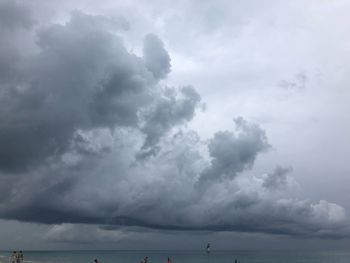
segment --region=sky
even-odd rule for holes
[[[162,1],[110,0],[92,1],[0,0],[0,249],[203,249],[209,241],[214,249],[323,249],[348,248],[350,244],[350,165],[350,120],[348,116],[350,93],[350,32],[349,22],[350,2],[343,0],[276,1],[272,0],[222,1],[196,0]]]

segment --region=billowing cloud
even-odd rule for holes
[[[159,38],[151,34],[149,34],[144,37],[143,56],[147,69],[151,72],[155,78],[165,78],[170,71],[171,64],[170,66],[170,58],[167,51],[165,50],[162,42]]]
[[[237,135],[228,131],[216,133],[210,141],[208,146],[211,158],[211,166],[206,169],[202,174],[199,181],[199,184],[211,183],[226,177],[231,178],[248,168],[252,167],[258,153],[268,149],[269,147],[265,133],[261,128],[253,124],[249,124],[242,118],[237,118],[235,121],[237,131]]]
[[[261,127],[242,118],[235,119],[232,131],[217,131],[209,141],[202,140],[198,134],[185,125],[193,119],[202,98],[192,86],[168,87],[163,83],[170,72],[170,57],[160,39],[153,35],[145,35],[142,57],[128,51],[123,42],[123,33],[128,27],[119,22],[115,23],[106,17],[90,15],[75,10],[66,23],[41,26],[34,30],[27,28],[35,39],[27,40],[34,45],[25,55],[19,54],[17,49],[10,50],[17,59],[1,66],[0,76],[12,76],[1,79],[0,103],[0,180],[7,185],[6,194],[0,194],[0,218],[59,225],[48,232],[48,239],[61,240],[63,235],[69,241],[92,239],[97,240],[118,240],[119,236],[107,232],[117,226],[136,226],[154,229],[192,231],[234,231],[336,238],[349,236],[349,228],[345,211],[341,206],[325,201],[314,202],[291,195],[295,186],[287,174],[291,170],[279,167],[274,171],[261,176],[248,174],[256,159],[270,148],[266,133]],[[101,225],[102,229],[94,228],[93,236],[77,237],[79,231],[72,230],[70,235],[65,235],[72,227],[61,223]],[[82,225],[80,230],[89,230],[94,227]],[[4,22],[1,27],[11,27]]]
[[[288,182],[287,174],[291,172],[293,168],[289,167],[285,167],[277,166],[273,172],[272,173],[268,173],[263,184],[264,187],[268,189],[275,189],[284,188],[287,186]]]
[[[145,122],[141,129],[147,136],[143,147],[145,151],[138,156],[146,156],[151,153],[154,153],[154,147],[152,150],[152,146],[156,145],[160,137],[168,131],[174,126],[185,123],[191,120],[194,115],[194,112],[200,100],[199,94],[191,86],[181,87],[179,93],[174,89],[167,89],[163,97],[159,98],[155,105],[151,107],[145,115]]]
[[[51,25],[38,30],[37,40],[39,52],[28,58],[23,58],[14,74],[13,80],[3,83],[1,100],[0,155],[0,169],[13,172],[28,169],[48,159],[66,152],[77,129],[87,130],[97,128],[131,127],[136,128],[141,125],[142,112],[156,107],[143,121],[144,131],[153,143],[174,125],[180,124],[191,119],[200,97],[190,88],[182,88],[183,99],[175,100],[176,92],[167,100],[162,100],[164,90],[156,84],[158,80],[148,68],[152,64],[163,63],[163,56],[167,55],[160,41],[155,36],[147,35],[145,45],[154,45],[154,58],[148,51],[146,61],[127,51],[120,37],[110,32],[103,22],[107,19],[101,21],[101,16],[91,16],[76,11],[65,25]],[[169,112],[162,115],[159,109],[164,104],[169,107]],[[5,70],[11,71],[12,64],[8,63]],[[161,57],[156,52],[157,48],[161,49]],[[151,126],[157,127],[152,130]]]

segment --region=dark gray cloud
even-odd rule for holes
[[[7,171],[19,171],[30,168],[52,157],[57,156],[67,151],[76,130],[103,127],[113,128],[117,126],[139,127],[139,116],[144,107],[152,107],[153,103],[161,99],[162,90],[156,86],[157,80],[149,69],[150,63],[163,63],[164,50],[160,41],[155,36],[147,35],[145,43],[151,42],[152,46],[148,46],[147,62],[133,54],[128,53],[121,38],[109,32],[108,20],[100,16],[93,16],[74,11],[70,20],[64,25],[51,25],[38,30],[37,41],[40,52],[36,55],[20,60],[21,66],[12,65],[17,61],[3,65],[6,76],[10,70],[14,74],[13,79],[2,84],[0,142],[2,146],[0,150],[0,169]],[[185,91],[180,93],[189,99],[179,100],[180,105],[169,105],[177,101],[170,101],[168,106],[179,112],[169,113],[169,117],[178,118],[174,121],[159,119],[155,116],[149,118],[152,124],[148,124],[146,119],[144,131],[154,140],[173,126],[190,119],[193,115],[196,105]],[[151,132],[151,125],[161,127],[159,133]],[[157,48],[161,49],[161,58],[157,52]],[[151,49],[156,57],[152,59]],[[17,50],[13,50],[14,56]]]
[[[209,142],[208,146],[210,155],[212,158],[210,167],[204,170],[198,182],[199,185],[211,184],[216,181],[219,181],[224,178],[232,178],[244,170],[252,166],[258,154],[269,148],[270,146],[267,141],[265,133],[261,128],[256,125],[247,123],[243,118],[237,118],[235,121],[237,133],[235,134],[229,131],[217,132]]]
[[[204,161],[199,151],[203,145],[195,133],[178,133],[162,142],[160,151],[145,163],[135,163],[133,157],[138,152],[137,148],[131,149],[130,133],[126,132],[115,137],[116,143],[111,153],[104,154],[103,159],[95,158],[79,162],[78,166],[59,165],[56,171],[54,166],[48,170],[36,171],[36,175],[27,174],[28,178],[24,178],[18,181],[12,193],[1,206],[0,213],[3,218],[51,224],[70,223],[78,223],[106,225],[108,229],[113,230],[113,226],[123,227],[138,226],[152,229],[186,231],[223,231],[258,232],[282,235],[305,236],[332,238],[348,237],[348,229],[344,209],[337,205],[323,201],[316,203],[291,197],[287,190],[291,186],[287,184],[284,191],[277,194],[271,184],[267,189],[266,184],[271,175],[262,180],[258,178],[249,178],[236,174],[233,178],[223,177],[221,183],[216,182],[206,185],[205,191],[198,191],[196,184],[202,173],[213,164]],[[231,135],[224,143],[228,144],[232,139]],[[256,125],[245,125],[255,130]],[[57,240],[59,236],[54,235],[52,239]],[[40,189],[33,192],[40,185]],[[247,133],[253,132],[248,129]]]
[[[145,61],[145,64],[148,70],[152,73],[155,78],[160,79],[166,77],[169,72],[171,67],[170,62],[170,58],[167,51],[165,50],[162,42],[159,38],[152,34],[147,34],[144,39],[143,52],[143,57]]]
[[[30,8],[19,1],[0,1],[0,32],[1,36],[0,41],[0,85],[9,85],[10,82],[23,77],[22,74],[18,75],[18,71],[23,65],[21,61],[25,53],[27,53],[32,47],[25,42],[28,40],[30,29],[36,24]],[[4,94],[4,86],[0,92]]]
[[[143,57],[130,53],[123,42],[123,30],[129,29],[121,20],[116,22],[105,17],[90,15],[75,11],[65,24],[51,24],[33,29],[25,28],[35,39],[27,40],[35,46],[24,55],[15,48],[10,50],[9,55],[17,58],[1,65],[0,116],[0,179],[8,188],[0,197],[0,218],[50,224],[73,223],[97,224],[104,226],[135,226],[163,230],[200,231],[235,231],[322,237],[341,237],[350,236],[345,210],[339,205],[325,201],[314,202],[296,198],[289,194],[293,187],[286,176],[288,169],[280,168],[262,177],[247,174],[260,154],[271,148],[265,132],[261,127],[242,118],[235,119],[235,131],[219,131],[207,142],[202,141],[197,133],[188,129],[186,125],[194,116],[201,99],[197,91],[191,86],[176,88],[165,87],[162,82],[170,71],[170,58],[162,43],[156,36],[146,35],[144,42]],[[106,227],[95,235],[114,239],[119,237],[108,236]],[[62,239],[59,231],[51,235],[54,239]],[[76,231],[67,240],[78,240]],[[274,191],[282,186],[286,191]],[[87,234],[84,239],[93,238]]]
[[[181,88],[178,93],[175,89],[168,88],[166,91],[165,96],[160,98],[153,107],[151,107],[144,117],[145,119],[145,123],[141,129],[146,135],[146,140],[143,146],[144,150],[139,156],[144,156],[150,153],[156,153],[153,146],[157,144],[161,136],[171,129],[175,125],[183,124],[191,120],[200,101],[200,96],[193,87],[187,86]]]
[[[274,190],[272,189],[284,188],[286,187],[288,183],[287,178],[287,174],[291,172],[293,168],[289,167],[285,167],[277,166],[273,172],[268,174],[267,175],[263,184],[263,187]]]

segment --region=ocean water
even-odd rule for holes
[[[96,257],[100,263],[140,263],[145,256],[149,256],[149,263],[167,263],[167,257],[171,257],[171,262],[176,263],[234,263],[235,259],[243,263],[350,263],[350,251],[212,251],[209,255],[202,251],[137,251],[131,251],[126,251],[24,251],[25,263],[92,263]],[[7,263],[11,252],[0,252],[0,263]]]

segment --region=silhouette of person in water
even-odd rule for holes
[[[10,263],[19,263],[19,259],[20,261],[19,257],[19,253],[16,252],[18,251],[13,251],[12,256],[11,254],[9,261],[10,259]]]
[[[99,262],[96,258],[94,261],[95,263],[99,263]]]
[[[210,253],[210,243],[208,243],[206,248],[206,252],[209,253]]]
[[[24,260],[23,252],[21,250],[18,255],[19,262],[23,262]]]
[[[147,255],[144,259],[144,263],[148,263],[148,257]]]
[[[169,257],[167,259],[167,263],[171,263],[171,261]]]
[[[15,261],[16,259],[16,263],[21,263],[20,258],[20,254],[18,251]]]

